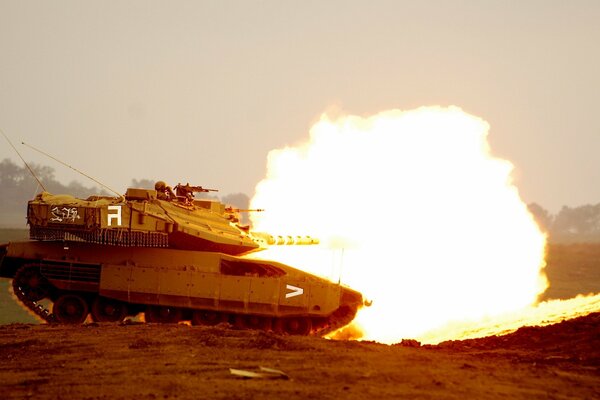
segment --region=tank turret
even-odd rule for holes
[[[156,183],[157,190],[129,188],[124,197],[93,196],[83,200],[66,195],[52,195],[46,192],[42,192],[29,202],[27,215],[31,238],[38,240],[70,240],[122,246],[157,247],[203,251],[214,251],[235,255],[245,253],[259,249],[260,245],[250,237],[245,229],[234,222],[236,218],[233,213],[227,212],[224,204],[213,200],[194,200],[189,192],[177,190],[182,196],[176,195],[170,187],[160,181]]]

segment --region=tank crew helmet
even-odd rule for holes
[[[166,189],[166,183],[163,181],[157,181],[155,184],[155,190],[158,191],[165,191]]]

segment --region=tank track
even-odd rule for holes
[[[42,304],[37,301],[31,300],[30,295],[31,294],[26,285],[21,286],[19,282],[22,282],[24,277],[32,271],[39,272],[39,266],[34,264],[27,264],[20,267],[16,272],[12,281],[12,288],[14,293],[21,304],[35,315],[47,323],[52,324],[59,322],[55,315]],[[308,335],[311,336],[324,336],[333,332],[345,326],[353,320],[356,314],[357,309],[343,308],[337,311],[327,319],[326,323],[320,327],[312,330]]]
[[[17,270],[13,279],[12,280],[12,287],[14,293],[22,304],[25,307],[47,323],[56,323],[58,322],[55,316],[47,309],[43,305],[29,299],[28,296],[27,290],[19,285],[20,277],[23,277],[28,270],[40,268],[31,264],[27,264],[22,266]]]
[[[324,336],[334,332],[339,329],[349,324],[354,318],[357,312],[357,309],[348,309],[344,311],[337,310],[329,319],[328,324],[324,327],[319,329],[313,330],[310,334],[310,336]]]

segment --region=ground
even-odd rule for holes
[[[125,324],[93,324],[75,326],[16,324],[0,326],[0,374],[3,398],[70,399],[165,399],[169,398],[192,399],[204,398],[227,399],[271,398],[302,399],[308,398],[331,399],[397,398],[448,399],[478,398],[569,399],[600,398],[600,312],[552,326],[525,328],[506,336],[445,343],[435,346],[421,346],[411,341],[391,346],[367,342],[337,341],[311,337],[280,336],[269,333],[233,330],[222,327],[193,327],[185,325]],[[229,368],[256,370],[260,366],[279,369],[288,375],[290,379],[240,379],[231,374]]]

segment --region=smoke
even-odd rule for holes
[[[370,117],[344,116],[332,120],[325,116],[311,129],[308,141],[297,146],[274,150],[269,154],[267,176],[257,186],[250,207],[267,209],[264,213],[252,215],[255,230],[281,234],[318,236],[322,244],[317,248],[274,249],[258,256],[273,258],[308,271],[342,281],[374,301],[373,306],[361,312],[356,320],[368,338],[386,342],[417,336],[454,320],[478,318],[503,313],[533,304],[547,285],[542,271],[545,240],[520,197],[510,177],[513,166],[508,161],[493,157],[487,139],[489,127],[485,121],[465,113],[457,107],[424,107],[410,111],[391,110]]]

